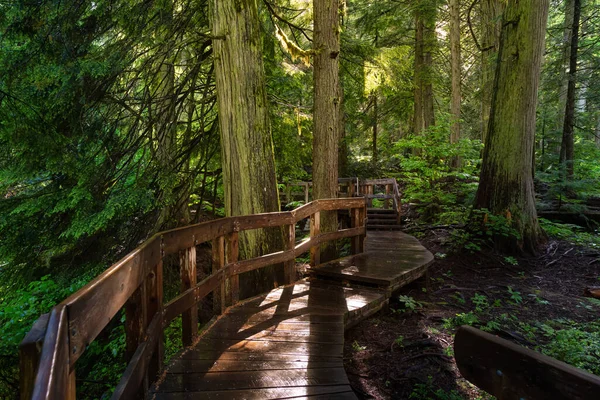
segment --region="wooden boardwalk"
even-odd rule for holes
[[[392,291],[422,276],[434,258],[415,238],[401,232],[368,231],[365,253],[317,266],[314,278],[302,280],[238,304],[223,315],[208,329],[195,346],[186,350],[173,361],[153,388],[150,397],[158,400],[195,399],[282,399],[299,398],[356,399],[343,368],[344,330],[361,319],[378,311],[387,303]],[[341,282],[356,284],[365,283],[375,287],[343,286]]]

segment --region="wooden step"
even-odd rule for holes
[[[396,231],[400,231],[402,230],[402,226],[398,225],[384,225],[378,224],[380,225],[375,225],[367,224],[367,230],[385,230]]]
[[[392,209],[373,208],[368,208],[367,210],[367,214],[375,213],[380,214],[396,214],[396,211]]]

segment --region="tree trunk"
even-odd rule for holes
[[[315,199],[332,198],[337,197],[338,181],[338,147],[340,138],[339,131],[340,105],[339,84],[339,0],[313,0],[314,30],[314,75],[313,146],[313,195]],[[321,232],[329,232],[337,230],[337,212],[322,212],[321,217]],[[335,256],[335,246],[329,245],[323,248],[322,262]]]
[[[419,134],[431,126],[435,124],[434,111],[433,84],[432,86],[432,54],[435,48],[436,42],[435,24],[436,14],[436,6],[434,1],[430,0],[420,0],[415,12],[415,26],[416,30],[415,51],[414,92],[414,109],[413,130],[415,134]]]
[[[560,162],[565,164],[567,179],[572,180],[574,172],[574,128],[575,106],[576,77],[578,53],[579,30],[581,7],[581,0],[573,0],[573,21],[570,46],[569,67],[567,95],[564,119],[560,158]]]
[[[495,75],[501,28],[501,16],[504,10],[504,4],[499,0],[481,0],[480,8],[481,12],[482,38],[482,80],[481,84],[482,90],[482,101],[481,105],[482,125],[482,142],[485,143],[488,129],[490,111],[494,81],[494,75]]]
[[[556,123],[556,129],[557,131],[562,129],[564,124],[564,117],[566,113],[569,76],[568,71],[571,52],[571,46],[574,23],[574,0],[565,0],[564,5],[564,12],[565,16],[563,30],[563,36],[560,60],[559,69],[559,80],[560,84],[558,109]],[[564,159],[564,149],[561,145],[560,162]]]
[[[509,0],[504,13],[499,54],[490,114],[489,131],[485,145],[479,186],[475,201],[475,208],[486,209],[492,214],[506,217],[508,223],[517,232],[517,237],[506,237],[499,235],[494,238],[497,246],[504,251],[523,251],[534,253],[544,236],[538,222],[535,204],[531,157],[535,139],[537,95],[549,4],[549,0]]]
[[[374,167],[376,167],[378,158],[378,149],[377,145],[378,135],[378,103],[377,94],[375,90],[372,94],[373,107],[372,130],[372,162]]]
[[[213,37],[215,73],[221,144],[225,213],[230,216],[280,211],[276,179],[272,138],[270,128],[263,62],[261,53],[262,47],[256,0],[212,0],[210,16]],[[283,249],[283,231],[279,229],[271,229],[244,231],[239,235],[240,259],[246,259]],[[242,298],[271,288],[277,283],[283,283],[283,270],[280,266],[264,268],[242,275],[240,279],[240,294]]]
[[[457,143],[460,138],[461,97],[461,59],[460,36],[460,0],[449,0],[450,12],[450,50],[451,56],[451,110],[452,120],[450,140],[451,143]],[[455,167],[459,166],[459,158],[452,160]]]

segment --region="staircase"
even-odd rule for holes
[[[368,208],[367,211],[367,225],[366,223],[367,230],[401,230],[400,223],[399,215],[396,211],[392,209],[372,208]]]

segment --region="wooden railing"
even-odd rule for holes
[[[239,274],[271,265],[284,263],[285,283],[291,283],[295,280],[294,258],[310,250],[312,266],[319,263],[319,248],[323,242],[351,237],[353,254],[362,252],[365,233],[366,206],[364,198],[341,198],[336,199],[317,200],[291,211],[225,218],[158,233],[137,248],[38,320],[21,345],[21,397],[37,399],[75,399],[75,364],[89,345],[124,306],[126,317],[126,349],[129,363],[113,395],[112,399],[130,399],[144,394],[160,372],[163,362],[163,329],[177,316],[182,315],[182,336],[184,345],[192,344],[198,333],[197,309],[199,301],[212,292],[221,300],[221,311],[239,301]],[[238,260],[238,234],[245,230],[285,226],[287,231],[284,250],[246,260]],[[182,294],[163,305],[163,257],[173,254],[179,254],[182,289]],[[325,233],[320,232],[320,212],[349,209],[351,217],[351,228]],[[212,241],[212,274],[198,284],[196,281],[196,245]],[[310,237],[296,245],[295,224],[306,218],[310,218]]]
[[[401,215],[401,200],[399,188],[396,179],[392,178],[388,178],[386,179],[376,179],[360,181],[360,191],[365,194],[363,196],[367,198],[367,207],[372,207],[373,205],[372,199],[384,199],[384,208],[389,209],[389,202],[391,199],[393,209],[396,211],[399,219]],[[378,193],[380,191],[383,193]]]
[[[455,359],[461,375],[470,382],[494,396],[499,400],[517,399],[540,400],[550,399],[555,400],[591,400],[600,398],[600,377],[569,365],[550,357],[469,326],[461,326],[456,333],[454,344]]]
[[[289,182],[284,184],[284,190],[280,192],[280,197],[285,203],[289,203],[297,199],[303,198],[304,203],[308,203],[311,198],[310,188],[313,186],[312,182],[302,181],[297,182]],[[348,178],[338,178],[338,194],[344,197],[355,197],[359,195],[359,179],[356,177],[352,177]]]

